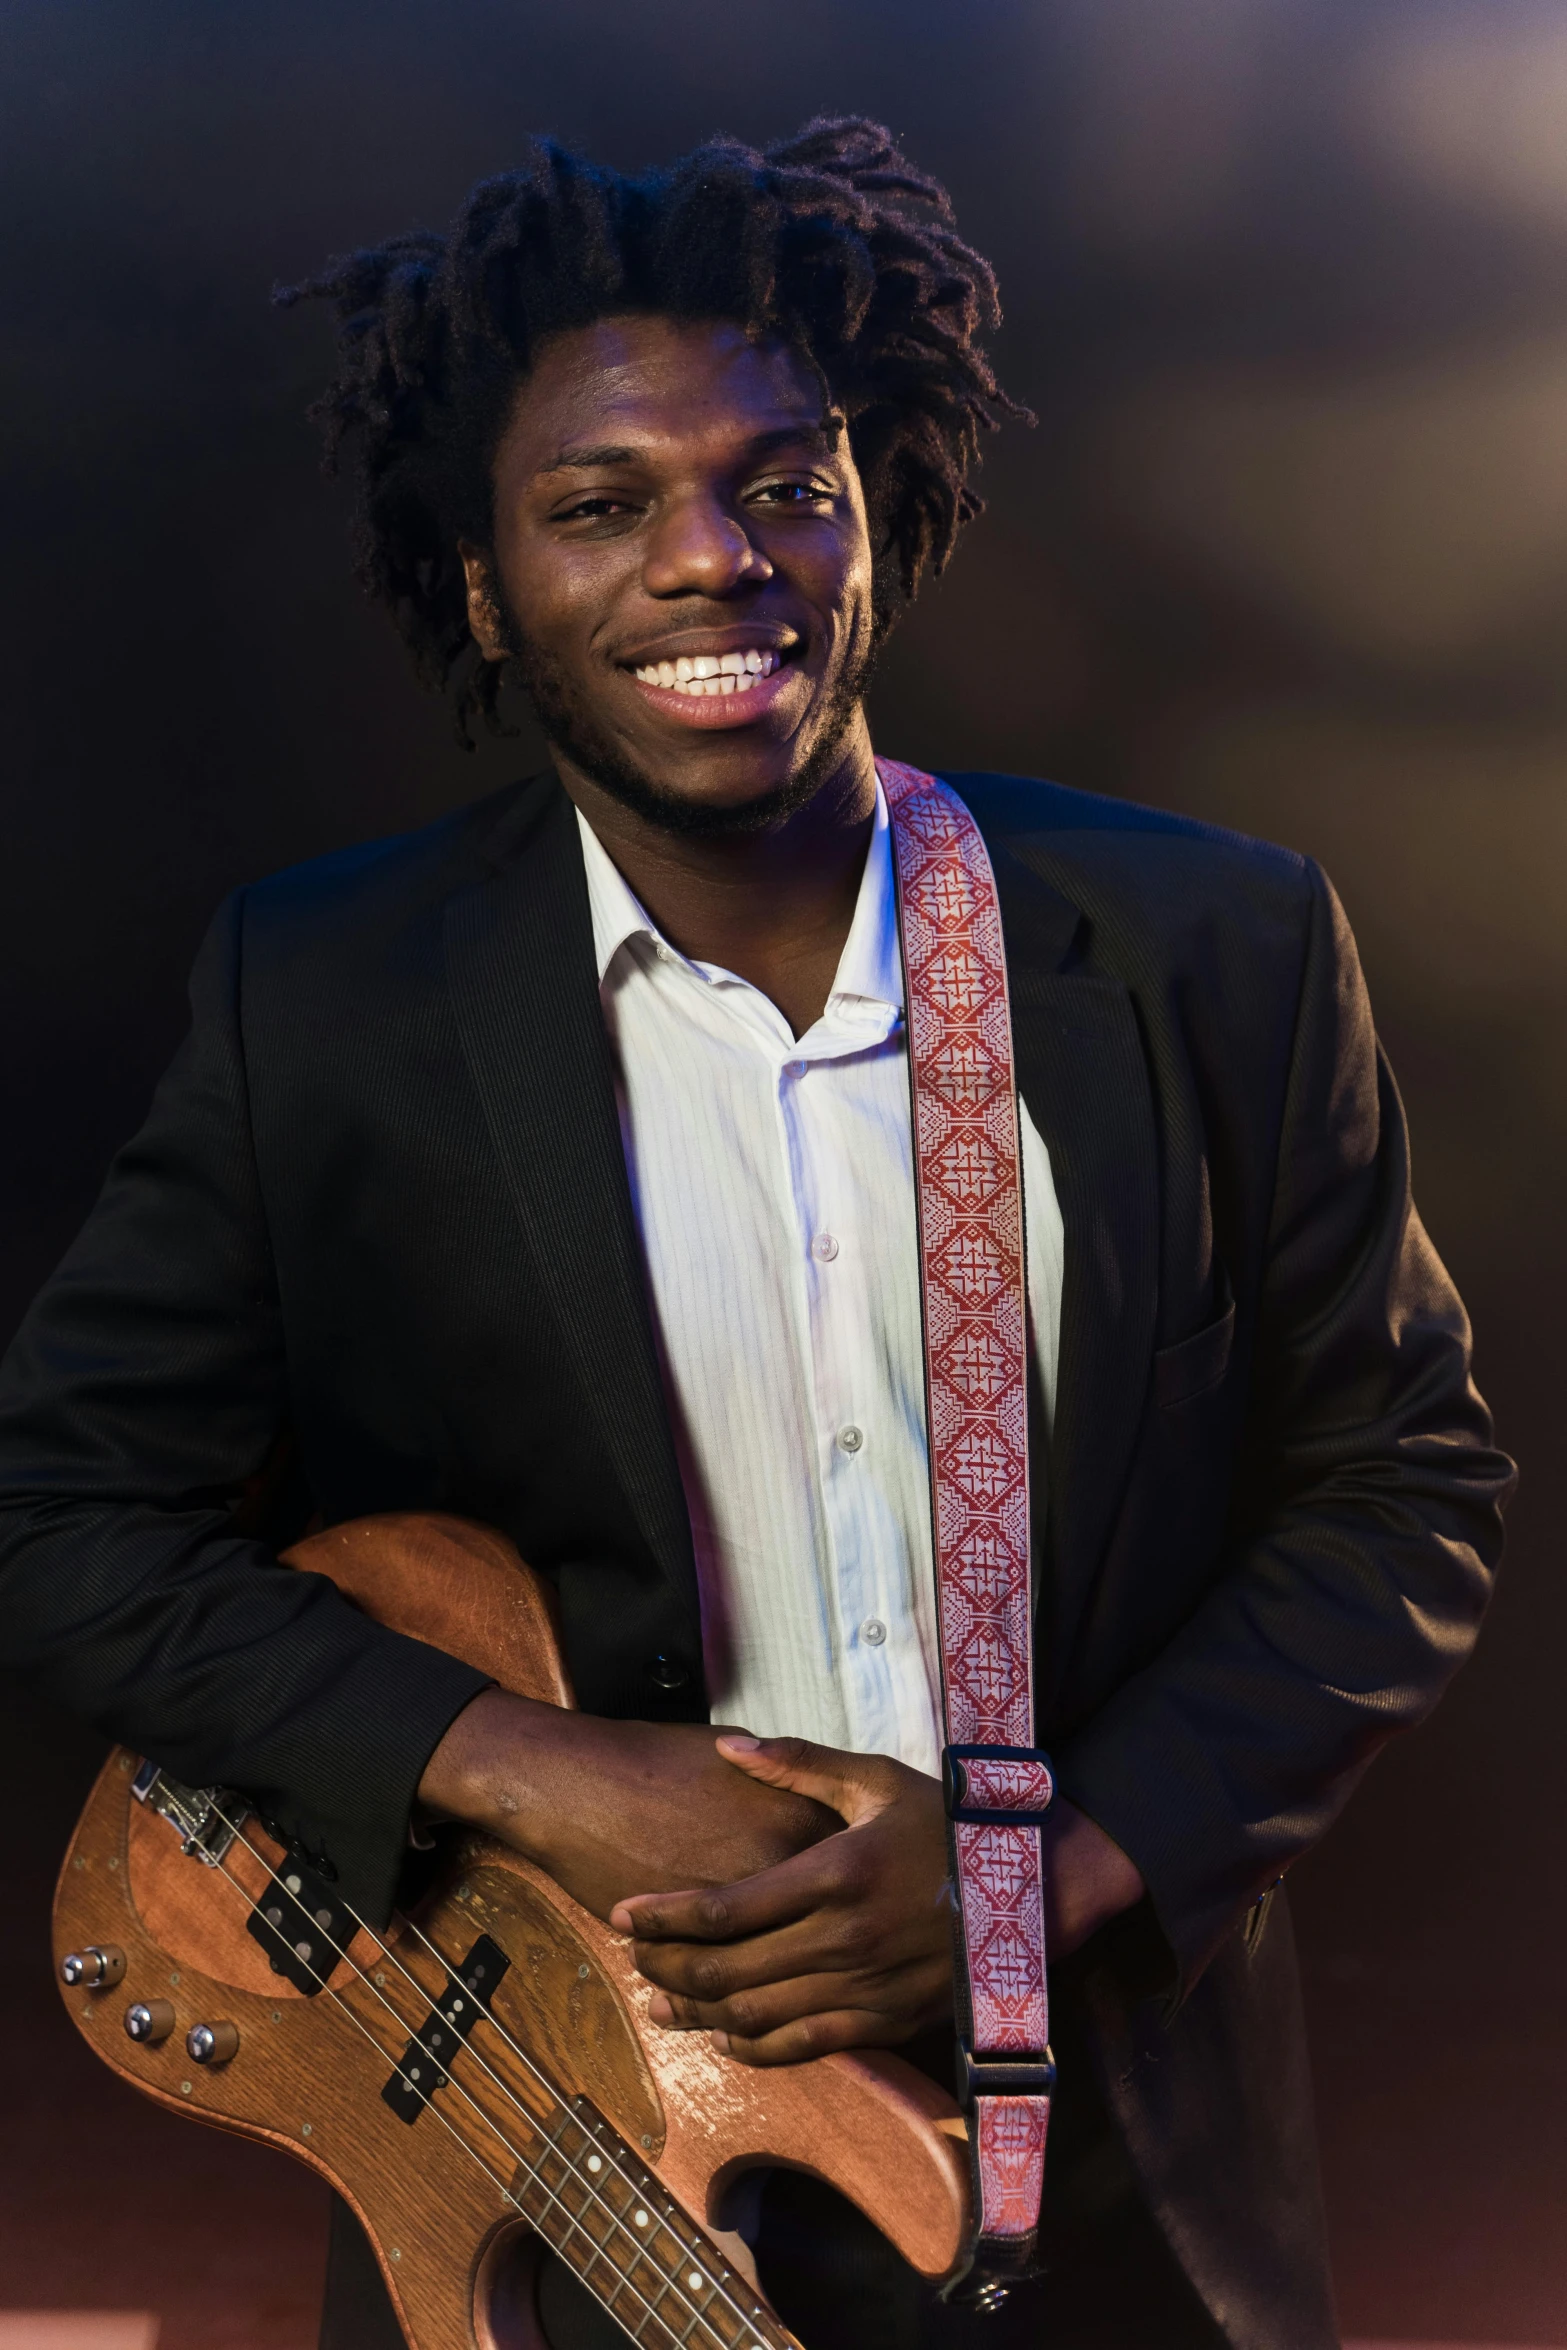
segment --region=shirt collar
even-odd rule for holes
[[[658,943],[661,935],[604,848],[579,808],[577,814],[588,888],[598,977],[602,984],[619,950],[631,939],[643,935]]]
[[[853,916],[829,999],[881,1004],[901,1012],[904,1000],[891,841],[887,803],[878,777],[873,829]],[[602,986],[617,955],[629,941],[643,936],[704,978],[714,977],[715,966],[690,963],[665,941],[579,808],[577,812],[589,897],[598,977]]]
[[[829,1002],[856,999],[901,1011],[905,1000],[888,805],[878,776],[874,823],[851,927],[842,952]]]

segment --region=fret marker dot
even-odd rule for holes
[[[639,2228],[645,2228],[649,2223],[649,2216],[646,2210],[639,2208],[634,2214],[634,2224]]]
[[[688,2279],[688,2283],[691,2290],[696,2291],[700,2289],[704,2281],[700,2272],[692,2271]]]
[[[596,2154],[588,2156],[587,2167],[591,2173],[597,2173],[602,2167],[602,2159]]]

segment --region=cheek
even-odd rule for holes
[[[862,529],[831,533],[811,554],[806,565],[796,566],[796,575],[812,600],[833,622],[832,634],[839,643],[851,646],[871,626],[874,574],[869,542]]]
[[[508,606],[519,628],[533,641],[560,650],[585,633],[602,601],[592,567],[563,554],[561,548],[519,536],[497,548],[497,557]]]

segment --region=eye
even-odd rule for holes
[[[608,493],[585,496],[556,511],[552,519],[557,522],[592,521],[615,517],[635,511],[630,502]]]
[[[783,506],[818,506],[831,503],[836,495],[831,488],[819,482],[806,479],[776,481],[760,484],[748,494],[753,501]]]

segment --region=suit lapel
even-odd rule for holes
[[[1049,1524],[1053,1577],[1046,1652],[1050,1683],[1059,1688],[1076,1622],[1113,1525],[1146,1397],[1155,1331],[1159,1265],[1159,1193],[1156,1138],[1149,1072],[1131,996],[1119,979],[1061,966],[1081,925],[1080,913],[1023,861],[1029,847],[1014,841],[1017,854],[990,843],[1002,905],[1020,1092],[1048,1148],[1063,1217],[1065,1260],[1056,1414],[1049,1456]]]
[[[589,904],[575,810],[551,781],[531,788],[493,874],[449,900],[445,923],[448,978],[464,1050],[536,1269],[576,1363],[608,1455],[660,1565],[694,1611],[698,1605],[689,1523],[657,1362],[641,1252],[626,1173],[609,1046],[598,995]]]
[[[538,1275],[576,1361],[608,1453],[659,1564],[694,1611],[698,1604],[689,1522],[660,1379],[595,974],[591,922],[574,809],[553,782],[528,793],[493,874],[450,899],[446,916],[447,971],[464,1050]],[[1157,1149],[1149,1072],[1132,1001],[1121,981],[1079,967],[1063,969],[1082,926],[1082,914],[1034,869],[1036,843],[1012,834],[1012,849],[990,838],[1004,922],[1020,1091],[1049,1150],[1064,1221],[1065,1261],[1057,1406],[1049,1457],[1050,1679],[1059,1686],[1074,1627],[1111,1530],[1147,1394],[1157,1311],[1159,1220]]]

